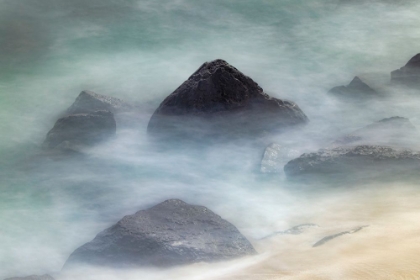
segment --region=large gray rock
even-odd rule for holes
[[[405,146],[409,145],[415,138],[417,131],[415,126],[406,118],[395,116],[396,117],[386,118],[359,129],[351,133],[339,138],[333,142],[333,146],[356,145],[367,144]]]
[[[398,178],[403,178],[407,179],[412,175],[416,175],[420,169],[420,153],[405,149],[400,149],[383,146],[367,145],[361,145],[359,146],[352,146],[340,147],[329,149],[322,149],[314,153],[306,153],[295,159],[287,163],[284,168],[286,175],[290,178],[302,178],[315,176],[330,179],[336,177],[334,176],[355,178],[356,175],[360,175],[362,179],[367,177]]]
[[[94,92],[85,90],[81,92],[74,102],[67,110],[66,114],[68,115],[84,113],[91,113],[97,111],[109,111],[115,114],[116,113],[128,111],[132,110],[133,108],[132,106],[120,99],[98,94]]]
[[[25,277],[18,277],[8,278],[4,280],[54,280],[54,278],[49,275],[45,274],[47,275],[38,276],[34,275]]]
[[[419,86],[420,84],[420,53],[410,59],[405,66],[399,69],[392,72],[391,73],[391,81],[395,83],[402,84],[408,86]]]
[[[53,149],[57,148],[64,149],[77,150],[80,146],[80,148],[92,146],[105,140],[109,139],[116,134],[116,123],[112,113],[108,111],[96,111],[98,112],[75,114],[60,118],[55,124],[53,128],[49,131],[43,145],[44,149]]]
[[[355,99],[370,97],[378,96],[377,92],[366,84],[360,78],[356,76],[347,86],[338,86],[333,88],[328,92],[330,93],[340,97],[349,98],[357,98]]]
[[[65,268],[80,264],[115,267],[127,267],[156,266],[163,267],[201,262],[209,262],[227,260],[256,253],[253,247],[247,239],[231,224],[205,207],[201,206],[190,205],[180,200],[170,199],[149,209],[140,211],[132,215],[126,216],[115,225],[98,234],[92,241],[82,246],[73,252],[65,264]]]
[[[217,60],[204,63],[194,74],[163,101],[151,117],[148,127],[148,132],[153,135],[167,137],[171,136],[190,137],[221,136],[237,136],[250,135],[254,137],[273,131],[280,130],[288,127],[306,123],[308,119],[295,103],[270,97],[263,90],[257,83],[223,60]]]

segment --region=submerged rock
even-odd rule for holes
[[[299,156],[299,151],[291,149],[275,143],[271,143],[265,150],[261,164],[260,171],[263,173],[281,173],[285,164],[290,160],[298,156]]]
[[[262,238],[259,239],[261,240],[265,239],[278,235],[295,235],[302,234],[306,229],[315,227],[319,227],[318,225],[310,223],[306,224],[301,224],[293,227],[287,230],[283,231],[278,231],[266,236]]]
[[[257,83],[223,60],[216,60],[204,63],[194,74],[163,101],[154,113],[149,122],[148,129],[149,134],[166,137],[171,136],[202,138],[209,136],[241,136],[245,135],[258,136],[264,133],[279,130],[288,127],[306,123],[308,118],[294,102],[269,97]]]
[[[59,119],[48,133],[43,145],[44,149],[62,149],[77,150],[81,147],[88,147],[101,142],[102,141],[107,140],[116,134],[116,123],[112,113],[108,111],[98,111],[91,113],[85,113],[70,115]]]
[[[356,233],[357,232],[368,226],[361,226],[348,231],[340,232],[340,233],[328,236],[325,237],[320,240],[313,245],[312,247],[317,247],[322,245],[329,241],[330,241],[336,238],[344,235]]]
[[[370,97],[377,96],[377,92],[366,84],[360,78],[356,76],[347,86],[338,86],[333,88],[328,92],[340,97],[353,98]]]
[[[361,178],[379,176],[385,178],[399,178],[408,175],[416,175],[420,169],[420,153],[405,149],[398,149],[385,146],[367,145],[361,145],[359,146],[349,146],[326,149],[322,149],[314,153],[307,153],[287,163],[284,168],[286,175],[290,178],[303,178],[309,176],[320,176],[327,179],[336,176],[349,176],[354,178],[356,174],[361,176]]]
[[[226,260],[256,253],[250,242],[231,224],[205,207],[201,206],[190,205],[180,200],[170,199],[149,209],[140,211],[132,215],[126,216],[115,225],[98,234],[92,241],[82,246],[72,253],[65,265],[66,268],[73,265],[82,264],[115,267],[126,267],[155,266],[164,267],[201,262],[209,262]]]
[[[84,113],[91,113],[97,111],[109,111],[115,114],[115,113],[127,111],[131,110],[132,106],[120,99],[98,94],[94,92],[85,90],[81,92],[74,102],[67,110],[66,114],[68,115]]]
[[[391,81],[395,83],[402,84],[408,86],[419,86],[420,84],[420,53],[410,59],[405,66],[399,69],[392,72],[391,73]]]
[[[38,276],[34,275],[25,277],[16,277],[4,279],[5,280],[54,280],[54,278],[49,275],[45,274],[47,275]]]
[[[411,142],[416,134],[417,131],[415,126],[406,118],[395,116],[396,117],[386,118],[357,130],[334,141],[332,146],[357,145],[365,144],[398,145],[403,145]]]

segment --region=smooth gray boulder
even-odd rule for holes
[[[333,88],[328,92],[330,93],[335,95],[335,96],[347,98],[356,98],[356,99],[369,97],[373,97],[378,96],[378,93],[361,80],[360,78],[356,76],[347,86],[338,86]]]
[[[286,175],[290,178],[304,178],[316,176],[319,178],[330,179],[337,177],[348,177],[355,179],[357,174],[361,178],[366,178],[373,177],[387,179],[409,179],[419,173],[420,169],[420,153],[412,151],[408,149],[401,149],[384,146],[370,145],[361,145],[359,146],[349,146],[326,149],[322,149],[317,152],[311,153],[306,153],[295,159],[287,163],[284,168]]]
[[[417,128],[406,118],[395,116],[390,118],[386,118],[366,126],[351,133],[339,138],[332,143],[333,146],[357,145],[366,144],[383,145],[402,146],[406,146],[415,140],[417,143]]]
[[[49,275],[45,274],[47,275],[38,276],[34,275],[25,277],[16,277],[4,279],[5,280],[54,280],[54,278]]]
[[[205,207],[188,204],[180,200],[170,199],[149,209],[140,211],[132,215],[126,216],[116,224],[100,233],[90,242],[82,246],[73,252],[65,264],[66,269],[79,264],[123,268],[150,266],[165,267],[202,262],[210,262],[227,260],[257,253],[250,242],[231,224]]]
[[[156,110],[150,120],[148,126],[148,134],[156,136],[160,136],[164,138],[178,137],[187,138],[197,138],[206,139],[210,136],[215,137],[247,136],[258,137],[268,132],[277,131],[290,127],[306,123],[309,119],[295,103],[271,97],[265,93],[261,87],[250,78],[246,76],[237,69],[223,60],[218,59],[204,64],[178,88],[164,100]]]
[[[419,86],[420,84],[420,53],[410,59],[405,66],[399,69],[392,72],[391,73],[391,82],[408,86]]]
[[[77,150],[84,147],[90,147],[116,135],[116,123],[112,113],[108,111],[97,111],[92,113],[84,113],[71,115],[60,118],[55,124],[53,128],[49,131],[43,144],[43,148],[48,150],[51,149],[62,149]]]
[[[129,111],[133,109],[133,107],[127,103],[120,99],[103,95],[90,91],[85,90],[81,92],[72,105],[67,109],[66,114],[69,115],[84,113],[91,113],[97,111],[109,111],[115,114],[116,113]]]

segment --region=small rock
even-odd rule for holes
[[[356,76],[350,83],[349,85],[345,86],[338,86],[333,88],[328,92],[340,97],[353,98],[360,98],[376,96],[378,95],[377,92],[370,87],[365,83],[358,77]]]
[[[271,143],[266,149],[263,156],[260,169],[262,173],[281,173],[285,164],[290,160],[299,156],[299,151],[287,148],[275,143]]]
[[[69,115],[84,113],[91,113],[97,111],[109,111],[113,113],[113,114],[121,112],[130,111],[132,108],[132,106],[120,99],[98,94],[94,92],[85,90],[81,92],[74,102],[67,110],[66,114]]]
[[[109,139],[116,134],[116,123],[112,113],[108,111],[99,111],[91,113],[84,113],[66,116],[59,119],[48,133],[43,145],[45,149],[79,150],[79,148],[92,146],[105,140]]]
[[[313,245],[312,247],[317,247],[322,245],[331,240],[343,235],[356,233],[357,232],[368,226],[361,226],[348,231],[343,232],[336,234],[325,237],[320,240]]]

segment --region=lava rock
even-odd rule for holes
[[[257,136],[269,132],[283,129],[288,127],[306,123],[309,119],[294,102],[269,97],[258,84],[225,61],[221,59],[204,63],[194,74],[163,101],[154,113],[149,122],[148,129],[149,134],[161,136],[165,138],[177,136],[184,138],[188,137],[203,138],[209,136],[239,136],[248,135]]]
[[[386,118],[374,123],[357,130],[336,140],[331,144],[334,146],[355,145],[368,144],[401,146],[405,146],[409,145],[410,141],[415,140],[417,131],[415,126],[406,118],[395,116],[390,118]]]
[[[92,146],[105,140],[109,139],[116,134],[116,123],[112,113],[108,111],[96,111],[98,112],[77,114],[66,116],[57,120],[54,126],[48,133],[43,145],[44,149],[57,149],[55,148],[63,149],[76,150],[80,147],[87,147]]]
[[[109,111],[115,114],[119,112],[130,111],[132,108],[132,106],[120,99],[98,94],[94,92],[85,90],[81,92],[72,105],[67,109],[66,114],[69,115],[84,113],[91,113],[97,111]]]
[[[295,159],[287,163],[284,168],[286,175],[290,178],[302,178],[316,176],[331,179],[335,176],[346,177],[348,176],[353,178],[356,174],[363,178],[375,177],[382,178],[410,178],[404,176],[411,175],[416,175],[420,169],[420,153],[405,149],[398,149],[385,146],[367,145],[362,145],[358,146],[348,146],[329,149],[322,149],[314,153],[306,153]]]
[[[205,207],[201,206],[190,205],[180,200],[170,199],[149,209],[140,211],[132,215],[126,216],[115,225],[98,234],[92,241],[82,246],[72,253],[65,265],[65,269],[79,264],[124,268],[148,266],[166,267],[201,262],[210,262],[227,260],[256,253],[250,242],[231,224]]]
[[[361,98],[377,96],[377,92],[366,84],[360,78],[356,76],[347,86],[338,86],[333,88],[328,92],[330,93],[340,97],[353,98]]]
[[[25,277],[16,277],[4,279],[5,280],[54,280],[54,278],[49,275],[45,274],[47,275],[38,276],[34,275]]]
[[[408,86],[416,86],[420,85],[420,53],[410,59],[405,66],[399,69],[392,72],[391,73],[391,82]]]

